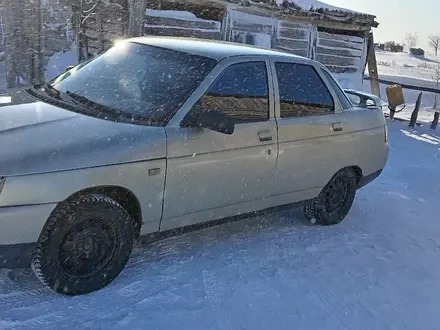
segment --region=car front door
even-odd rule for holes
[[[167,136],[167,172],[163,216],[161,230],[169,229],[249,212],[264,207],[264,199],[270,194],[275,173],[277,154],[277,130],[274,114],[273,83],[269,72],[270,65],[267,57],[240,57],[223,60],[183,107],[166,128]],[[235,131],[231,136],[202,128],[181,128],[180,124],[187,114],[197,110],[208,111],[212,109],[223,112],[233,118],[235,123]]]
[[[276,193],[281,195],[295,192],[298,200],[314,198],[340,168],[343,162],[341,154],[350,150],[344,150],[343,146],[347,143],[347,138],[344,134],[344,126],[345,118],[340,104],[335,96],[334,91],[328,88],[319,69],[309,62],[295,62],[273,61],[272,66],[272,71],[274,75],[275,97],[276,101],[275,111],[277,119],[279,136],[279,156],[274,187],[276,188]]]

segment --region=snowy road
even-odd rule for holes
[[[341,225],[328,228],[309,225],[298,211],[287,211],[227,224],[154,243],[136,251],[129,264],[117,280],[104,290],[82,297],[63,297],[44,289],[28,270],[0,270],[0,328],[9,329],[190,329],[351,329],[439,329],[440,281],[440,219],[439,214],[440,188],[440,137],[418,128],[416,132],[407,131],[405,123],[396,122],[390,125],[391,152],[387,170],[376,182],[360,191],[350,214]]]

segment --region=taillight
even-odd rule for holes
[[[388,130],[386,125],[384,125],[384,133],[385,143],[389,142],[388,141]]]

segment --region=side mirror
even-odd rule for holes
[[[360,91],[349,89],[343,89],[346,94],[350,99],[355,106],[367,108],[382,108],[383,103],[381,99],[378,97],[372,94],[365,93]]]
[[[199,127],[204,128],[224,134],[228,135],[232,135],[235,129],[235,125],[233,119],[229,116],[215,109],[209,110],[191,110],[183,120],[180,125],[182,127]]]

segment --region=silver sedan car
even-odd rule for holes
[[[354,107],[328,70],[317,62],[285,53],[228,43],[178,38],[142,37],[120,42],[104,53],[68,70],[48,83],[24,90],[15,90],[0,99],[0,263],[5,267],[30,266],[43,284],[62,294],[75,295],[88,293],[106,286],[116,278],[126,265],[134,245],[141,236],[279,206],[300,203],[307,217],[320,224],[331,225],[341,222],[350,210],[357,190],[379,176],[386,163],[388,155],[387,127],[381,108]]]

